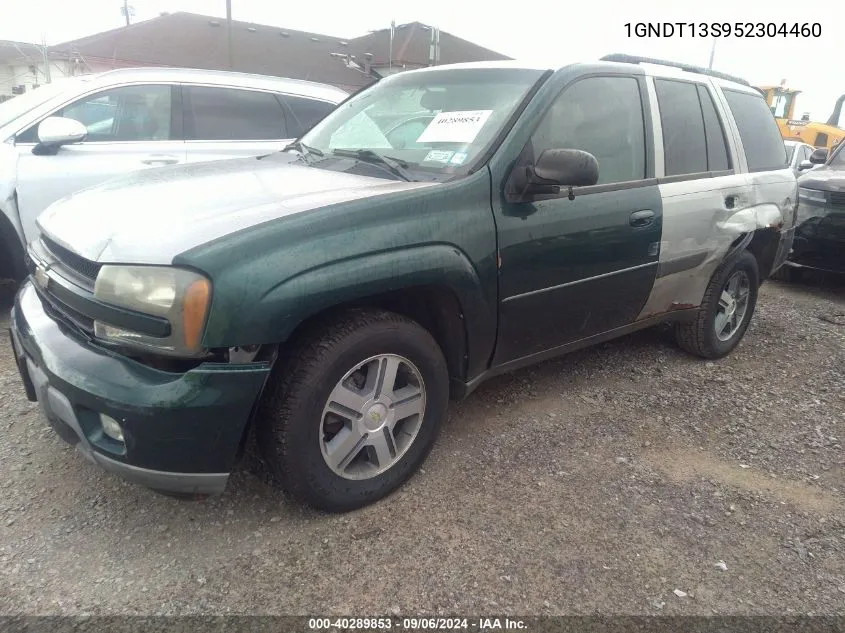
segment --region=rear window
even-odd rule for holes
[[[762,96],[725,89],[724,93],[736,123],[745,152],[749,170],[754,171],[776,170],[784,168],[787,164],[785,145],[772,113]]]

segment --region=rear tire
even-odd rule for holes
[[[256,426],[259,452],[273,480],[298,500],[327,512],[342,512],[359,508],[391,494],[417,470],[433,445],[446,414],[449,394],[449,375],[441,349],[429,332],[407,317],[379,310],[358,309],[345,312],[305,332],[278,368],[259,407]],[[390,404],[411,402],[421,413],[409,413]],[[406,395],[420,392],[420,401]],[[350,406],[336,407],[339,401]]]
[[[677,323],[675,327],[675,337],[679,346],[687,352],[708,359],[722,358],[732,351],[743,337],[751,320],[756,305],[759,283],[759,271],[756,259],[749,251],[743,251],[739,256],[724,264],[716,271],[707,287],[697,316],[693,321]],[[731,297],[730,283],[737,283],[737,297],[743,296],[742,288],[748,288],[743,302]]]

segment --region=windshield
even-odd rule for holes
[[[66,91],[70,87],[79,83],[80,79],[72,78],[62,78],[0,103],[0,127],[10,123],[21,116],[45,103]]]
[[[337,150],[347,165],[352,152],[375,154],[400,163],[413,179],[464,172],[487,150],[527,93],[542,75],[542,71],[524,69],[475,68],[433,70],[397,74],[385,79],[339,106],[301,139],[303,145],[322,154],[322,159],[312,162],[313,166],[340,170],[341,159],[327,160]]]

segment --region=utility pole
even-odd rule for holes
[[[128,0],[124,0],[123,5],[123,12],[125,16],[126,24],[126,26],[130,26],[130,16],[129,9]]]
[[[708,69],[712,70],[715,52],[716,44],[716,38],[714,38],[710,54]]]
[[[392,74],[393,47],[395,26],[395,20],[392,20],[390,28],[389,49],[389,67],[388,74]]]
[[[45,80],[47,84],[51,83],[51,72],[47,46],[46,34],[42,32],[42,43],[41,48],[44,67]]]
[[[431,27],[431,37],[429,59],[429,65],[434,66],[438,64],[440,59],[440,35],[438,27]]]
[[[232,17],[231,0],[226,0],[227,26],[228,55],[228,69],[233,71],[233,55],[232,32]]]

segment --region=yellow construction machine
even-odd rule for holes
[[[845,94],[839,97],[835,103],[833,112],[826,123],[812,122],[806,114],[799,121],[794,115],[796,97],[801,91],[788,88],[782,83],[777,86],[760,86],[759,90],[763,93],[775,117],[784,139],[802,142],[812,145],[818,148],[827,148],[831,151],[845,136],[845,129],[838,126],[843,104],[845,100]]]

